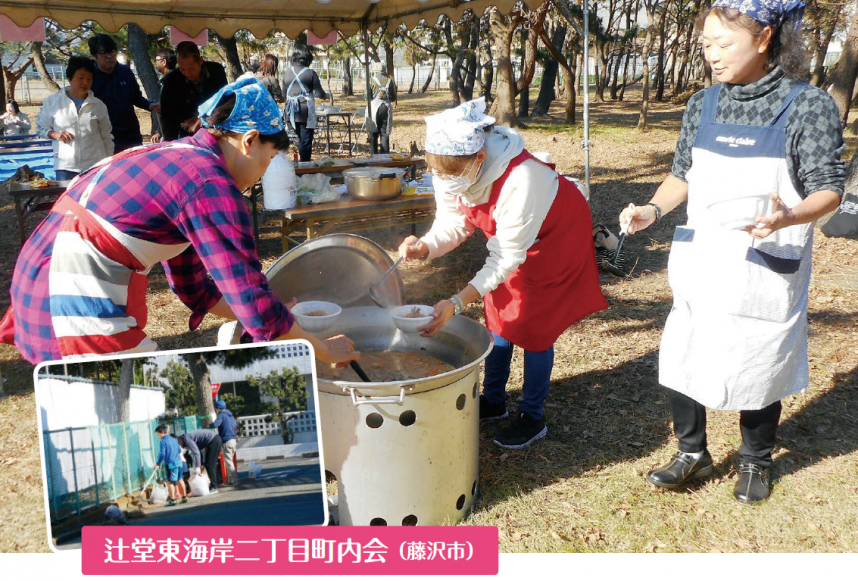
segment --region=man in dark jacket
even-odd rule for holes
[[[187,448],[191,452],[193,459],[193,467],[198,468],[204,464],[208,476],[210,481],[210,494],[218,493],[216,468],[219,454],[222,446],[222,442],[220,436],[211,430],[199,429],[187,433],[179,437],[178,440],[182,448]]]
[[[216,428],[223,443],[223,451],[224,461],[226,465],[228,477],[225,485],[234,487],[237,483],[237,476],[234,464],[237,442],[237,428],[235,419],[231,411],[227,409],[226,401],[219,399],[216,402],[216,407],[218,411],[216,420],[212,423],[211,428]]]
[[[217,63],[204,61],[200,55],[198,47],[191,41],[182,41],[176,48],[178,68],[164,76],[161,94],[161,115],[163,139],[169,141],[192,135],[200,126],[198,115],[198,107],[228,83],[223,66]]]
[[[117,45],[111,37],[105,34],[97,34],[88,40],[89,50],[94,59],[96,69],[91,89],[94,95],[106,104],[112,129],[116,154],[132,147],[142,145],[142,137],[139,123],[134,107],[156,112],[160,110],[158,103],[152,103],[144,97],[132,69],[128,66],[117,62]]]

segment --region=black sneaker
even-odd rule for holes
[[[525,412],[519,412],[518,416],[509,425],[498,432],[494,439],[494,443],[501,447],[509,449],[522,449],[527,447],[534,442],[544,437],[547,433],[547,427],[543,418],[538,420],[533,419],[530,415]]]
[[[497,420],[505,418],[509,416],[506,403],[506,397],[503,402],[495,403],[490,402],[483,394],[480,394],[479,401],[479,418],[481,421],[486,420]]]

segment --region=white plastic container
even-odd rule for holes
[[[297,196],[296,187],[297,183],[295,171],[290,160],[281,152],[273,158],[266,172],[262,177],[263,199],[263,204],[266,210],[283,210],[295,207],[297,203]]]

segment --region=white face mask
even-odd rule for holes
[[[458,176],[444,177],[440,177],[433,174],[433,184],[440,189],[454,195],[462,196],[474,184],[474,180],[468,175],[473,165],[477,158],[475,157]]]

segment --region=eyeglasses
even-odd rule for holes
[[[156,62],[161,61],[166,61],[166,58],[162,57],[156,57],[155,60]]]
[[[114,50],[112,51],[107,52],[103,51],[96,52],[96,56],[113,56],[117,55],[118,50]]]

